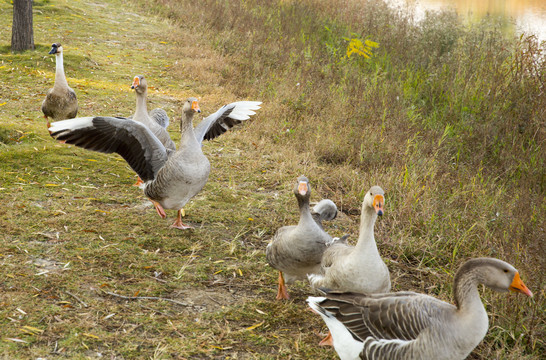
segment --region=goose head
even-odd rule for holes
[[[49,53],[50,54],[61,54],[62,52],[62,47],[60,43],[54,43],[53,42],[52,47]]]
[[[314,212],[319,214],[321,220],[332,220],[336,218],[338,212],[337,207],[334,202],[329,199],[323,199],[317,203],[313,208]]]
[[[192,117],[196,112],[199,113],[201,112],[200,107],[199,109],[198,99],[194,97],[190,97],[185,101],[182,109],[184,114],[189,117]]]
[[[198,103],[198,99],[194,97],[191,97],[185,100],[182,108],[183,114],[180,121],[180,127],[181,131],[184,127],[191,126],[192,121],[195,113],[200,113],[201,111]]]
[[[528,289],[521,279],[518,271],[511,265],[501,260],[490,258],[475,258],[477,259],[472,259],[463,264],[457,273],[455,279],[456,284],[458,279],[462,279],[465,275],[465,273],[474,273],[477,282],[482,284],[498,292],[509,292],[507,291],[519,292],[531,297],[533,296],[532,292]]]
[[[138,75],[134,77],[131,89],[134,89],[137,94],[145,94],[147,91],[147,83],[145,78],[141,75]]]
[[[364,198],[362,208],[362,213],[365,210],[372,209],[377,215],[382,216],[384,211],[384,191],[381,187],[377,186],[372,186],[367,192]]]
[[[302,175],[302,176],[298,177],[296,185],[294,189],[294,193],[297,198],[309,198],[311,193],[311,191],[309,181],[306,177]]]

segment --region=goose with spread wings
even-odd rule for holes
[[[184,102],[181,120],[181,139],[177,150],[168,154],[168,150],[147,126],[131,119],[115,117],[86,117],[67,120],[52,123],[50,128],[51,136],[60,141],[90,150],[106,153],[119,153],[144,182],[142,186],[144,193],[152,202],[161,217],[166,218],[164,208],[178,210],[178,216],[172,226],[179,229],[192,228],[182,222],[183,206],[202,189],[207,182],[210,171],[210,163],[201,150],[203,140],[211,140],[219,136],[234,126],[250,118],[260,107],[261,102],[251,101],[239,101],[224,106],[193,128],[193,118],[195,113],[200,111],[197,98],[189,98]]]

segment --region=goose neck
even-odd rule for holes
[[[299,224],[312,223],[314,223],[311,213],[309,209],[309,197],[307,196],[303,196],[299,195],[301,196],[297,196],[298,205],[300,212],[300,217]]]
[[[483,305],[481,301],[477,287],[479,281],[477,272],[472,270],[464,273],[457,273],[454,282],[454,299],[457,309],[462,312],[470,311],[479,307],[483,309]]]
[[[193,114],[183,113],[182,118],[180,124],[181,136],[180,143],[180,147],[187,145],[191,143],[197,143],[193,129]]]
[[[68,85],[66,77],[64,72],[63,53],[61,52],[55,55],[56,63],[56,68],[55,81],[54,88],[68,88]]]
[[[142,93],[137,92],[136,95],[136,108],[134,116],[134,118],[140,118],[147,117],[148,112],[147,111],[146,97],[146,92]]]
[[[357,251],[368,251],[373,248],[377,249],[374,236],[374,227],[377,217],[377,215],[374,209],[369,207],[362,208],[359,237],[356,247]]]

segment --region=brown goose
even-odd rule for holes
[[[478,258],[469,260],[460,267],[454,278],[454,290],[455,306],[427,295],[410,292],[402,292],[370,295],[336,292],[326,292],[323,297],[309,297],[307,301],[310,307],[321,316],[332,333],[335,350],[342,360],[364,359],[371,360],[381,359],[400,360],[456,360],[466,358],[482,340],[488,331],[488,317],[480,298],[477,286],[482,284],[496,291],[503,292],[510,290],[532,296],[531,292],[522,281],[517,270],[506,262],[492,258]]]
[[[68,86],[67,80],[64,72],[63,57],[63,50],[60,43],[53,43],[49,54],[55,54],[56,64],[55,82],[53,88],[49,89],[42,104],[42,111],[49,127],[49,118],[56,120],[70,119],[76,117],[78,109],[77,97],[73,89]]]
[[[320,263],[322,255],[327,246],[326,244],[333,240],[312,217],[309,207],[309,200],[311,192],[309,181],[305,176],[300,176],[294,189],[294,193],[297,199],[300,212],[300,218],[298,225],[286,226],[279,228],[266,249],[266,257],[268,262],[271,266],[279,271],[279,280],[277,299],[289,299],[285,284],[285,275],[287,284],[294,281],[305,279],[308,274],[317,273],[320,269]]]
[[[52,123],[50,128],[51,136],[61,141],[91,150],[107,153],[115,152],[121,155],[144,182],[143,187],[144,193],[154,204],[158,213],[162,218],[166,216],[163,208],[178,210],[178,217],[172,226],[181,229],[191,228],[181,222],[183,206],[205,186],[210,170],[210,163],[201,150],[203,140],[211,140],[255,114],[261,102],[243,101],[232,103],[224,106],[215,113],[206,118],[194,129],[192,125],[194,113],[200,111],[196,98],[190,98],[184,103],[181,121],[181,137],[178,149],[168,157],[168,150],[147,126],[131,119],[110,117],[86,117]]]

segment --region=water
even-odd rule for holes
[[[449,8],[453,8],[460,14],[471,20],[479,19],[488,15],[503,17],[509,20],[508,23],[514,23],[514,30],[517,34],[536,35],[540,41],[546,41],[546,0],[387,0],[396,5],[407,4],[415,7],[417,19],[422,18],[427,10],[437,10]]]

